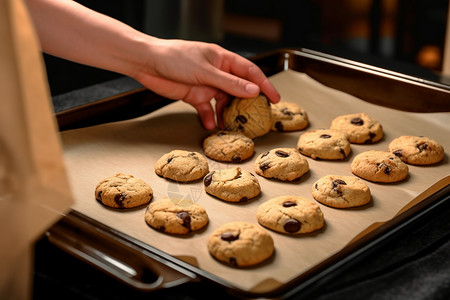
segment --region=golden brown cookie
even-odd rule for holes
[[[348,139],[351,143],[360,144],[366,143],[367,144],[373,143],[379,141],[383,136],[383,131],[382,126],[379,121],[378,121],[365,113],[358,113],[354,114],[343,115],[339,116],[334,119],[331,124],[330,129],[337,130],[344,132],[347,134]]]
[[[252,139],[267,134],[270,130],[272,122],[271,121],[271,107],[267,98],[262,94],[254,98],[235,98],[231,101],[230,105],[225,108],[223,116],[224,124],[227,130],[240,132]]]
[[[148,225],[162,232],[174,234],[186,234],[200,229],[207,225],[209,219],[205,209],[197,203],[193,203],[193,202],[186,204],[187,202],[180,203],[176,199],[163,198],[149,204],[145,213],[145,220]]]
[[[273,239],[267,231],[254,224],[246,222],[236,222],[238,221],[225,224],[215,230],[208,240],[207,247],[210,254],[218,260],[232,266],[241,267],[253,266],[262,262],[271,257],[275,249]]]
[[[253,140],[243,134],[238,132],[226,131],[219,131],[209,136],[205,139],[203,143],[203,147],[206,156],[214,160],[224,162],[229,162],[238,163],[249,158],[253,155],[254,151],[254,144]]]
[[[142,180],[134,177],[135,176],[119,173],[115,175],[101,180],[97,185],[95,189],[95,199],[107,206],[114,208],[133,208],[149,203],[153,196],[153,192],[150,186]]]
[[[316,130],[311,130],[300,135],[297,145],[299,152],[314,159],[335,160],[342,160],[350,153],[351,149],[350,144],[345,133],[336,130],[326,129],[320,129]]]
[[[404,162],[409,164],[418,165],[425,165],[434,164],[439,162],[443,159],[445,154],[444,149],[441,144],[434,140],[430,138],[422,136],[401,136],[391,141],[388,147],[390,152],[397,156]]]
[[[351,171],[356,175],[364,179],[375,182],[391,183],[400,181],[406,178],[409,172],[408,166],[395,155],[386,151],[381,151],[371,150],[358,154],[353,160],[351,166]]]
[[[205,176],[203,180],[205,190],[207,193],[225,201],[232,202],[245,202],[257,196],[261,193],[261,189],[258,180],[253,174],[238,167],[230,168],[212,171]]]
[[[204,177],[209,171],[208,163],[205,157],[201,154],[197,152],[181,150],[174,150],[165,154],[159,158],[155,165],[155,173],[160,176],[179,182],[187,182],[196,180]]]
[[[291,102],[282,101],[271,105],[272,111],[272,123],[271,130],[276,131],[285,132],[302,130],[307,127],[309,123],[308,116],[305,110],[295,103]]]
[[[269,200],[263,203],[258,207],[257,214],[257,221],[263,226],[278,232],[292,234],[297,234],[308,233],[319,229],[324,226],[324,216],[318,204],[313,201],[303,197],[287,195],[288,196],[280,196]]]
[[[332,175],[328,175],[321,178],[315,182],[312,188],[312,195],[317,201],[328,206],[339,208],[346,208],[362,206],[370,202],[371,198],[371,193],[369,188],[363,180],[353,176]]]
[[[306,159],[294,148],[275,148],[258,156],[254,164],[255,172],[259,175],[268,178],[273,178],[284,181],[292,181],[301,177],[309,170],[309,165]]]

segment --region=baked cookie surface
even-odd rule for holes
[[[312,232],[321,228],[324,226],[324,216],[318,204],[311,200],[300,196],[278,196],[280,197],[273,198],[261,204],[257,210],[257,221],[263,226],[278,232],[292,234],[299,234]]]
[[[201,154],[197,152],[181,150],[174,150],[161,156],[155,164],[155,173],[160,176],[176,181],[185,182],[193,181],[201,178],[209,172],[209,167],[206,158]]]
[[[211,234],[207,242],[207,247],[210,254],[218,260],[232,266],[241,267],[245,267],[258,264],[266,260],[271,257],[275,249],[273,239],[267,231],[254,224],[246,222],[230,222],[221,226]]]
[[[238,163],[249,158],[253,155],[254,151],[254,144],[253,140],[243,134],[237,132],[227,131],[219,131],[209,136],[205,139],[203,143],[203,147],[206,156],[214,160],[224,162],[229,162]]]
[[[254,98],[234,98],[229,105],[225,108],[223,116],[224,125],[227,130],[239,132],[247,136],[252,139],[267,134],[270,130],[272,122],[271,121],[271,107],[267,98],[263,95],[260,95]]]
[[[430,138],[422,136],[401,136],[391,141],[388,147],[390,152],[397,156],[404,162],[410,164],[419,165],[423,165],[434,164],[439,162],[443,159],[445,154],[444,149],[441,144],[434,140]]]
[[[305,110],[295,103],[291,102],[280,101],[280,102],[271,105],[272,124],[271,129],[274,131],[286,132],[291,131],[296,131],[301,130],[307,127],[309,123],[307,112]]]
[[[373,143],[379,141],[383,136],[383,131],[382,126],[379,121],[371,117],[365,113],[357,113],[355,114],[342,115],[335,118],[331,123],[330,129],[337,130],[344,132],[347,134],[348,139],[351,143],[360,144],[366,143],[367,144]]]
[[[390,152],[384,151],[370,150],[359,154],[354,158],[351,164],[351,171],[356,175],[364,179],[375,182],[391,183],[400,181],[406,178],[409,172],[408,166],[399,158]]]
[[[352,176],[328,175],[321,178],[315,182],[312,188],[312,196],[319,202],[328,206],[339,208],[347,208],[361,206],[370,202],[371,198],[371,193],[369,188],[364,181],[359,178]]]
[[[304,133],[298,138],[297,147],[300,153],[314,159],[337,160],[342,160],[346,158],[351,150],[350,143],[347,138],[346,134],[340,131],[328,129],[320,129],[316,130],[312,130]]]
[[[196,203],[185,204],[181,205],[175,200],[167,198],[163,198],[159,200],[154,201],[149,204],[145,213],[145,220],[148,225],[159,231],[174,234],[186,234],[200,229],[207,225],[209,219],[206,210],[200,205]]]
[[[261,189],[258,180],[254,175],[247,171],[243,170],[239,167],[230,168],[212,171],[205,176],[203,180],[205,190],[207,193],[225,201],[232,202],[244,202],[259,195],[261,193]]]
[[[306,159],[294,148],[276,148],[259,155],[255,161],[254,165],[255,171],[258,175],[268,178],[273,178],[284,181],[292,181],[299,178],[309,170],[309,165]]]
[[[101,180],[97,185],[95,189],[95,199],[107,206],[114,208],[133,208],[149,203],[153,196],[153,191],[147,183],[140,179],[136,178],[132,175],[117,173],[119,174]]]

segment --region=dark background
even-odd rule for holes
[[[441,71],[444,45],[447,13],[449,1],[445,0],[422,1],[412,0],[342,0],[338,1],[312,0],[291,1],[287,0],[218,0],[214,1],[198,0],[183,1],[179,0],[113,0],[79,0],[81,4],[120,20],[139,30],[161,38],[179,38],[219,43],[223,47],[247,57],[281,48],[308,48],[416,76],[432,78],[434,73]],[[121,75],[80,65],[50,56],[44,55],[52,95],[59,95],[73,90],[120,77]]]

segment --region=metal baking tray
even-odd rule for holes
[[[46,235],[50,242],[78,258],[104,271],[111,276],[137,289],[144,291],[152,291],[197,281],[210,281],[227,289],[234,295],[250,298],[267,297],[285,297],[295,293],[306,294],[319,287],[332,277],[336,276],[357,258],[368,255],[384,242],[425,216],[448,206],[450,201],[450,180],[448,176],[421,193],[408,207],[401,210],[396,216],[385,222],[381,222],[369,228],[341,250],[284,284],[262,289],[243,290],[220,277],[220,275],[203,270],[187,260],[175,257],[151,245],[104,224],[75,210],[70,211],[64,218],[47,231]],[[269,76],[285,70],[292,70],[304,73],[326,86],[348,93],[368,102],[402,111],[419,112],[450,112],[450,87],[440,83],[436,83],[305,49],[296,50],[282,49],[254,57],[252,60]],[[56,117],[61,131],[134,118],[151,112],[173,102],[142,88],[137,90],[57,113]],[[396,94],[393,102],[392,94]]]

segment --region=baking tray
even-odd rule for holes
[[[57,224],[48,231],[47,235],[50,241],[64,250],[97,267],[114,277],[140,290],[151,291],[199,280],[208,280],[227,288],[234,294],[245,297],[283,297],[300,292],[304,293],[318,286],[328,278],[341,272],[346,264],[355,261],[355,257],[366,255],[375,249],[385,240],[399,232],[422,217],[448,205],[450,192],[449,177],[445,176],[417,195],[393,217],[386,221],[375,222],[359,233],[341,249],[286,281],[267,280],[258,283],[250,289],[241,287],[223,278],[220,273],[205,271],[190,256],[172,255],[160,249],[161,247],[144,242],[82,213],[74,209]],[[253,58],[254,62],[259,65],[268,76],[291,70],[306,74],[321,84],[357,97],[367,102],[402,111],[419,112],[443,112],[450,111],[450,91],[448,86],[419,79],[382,69],[308,50],[279,50]],[[142,116],[150,112],[173,102],[160,97],[145,89],[140,89],[135,91],[113,97],[58,113],[57,118],[61,130],[67,130]],[[448,165],[447,156],[442,164]],[[243,275],[252,271],[244,270]]]

